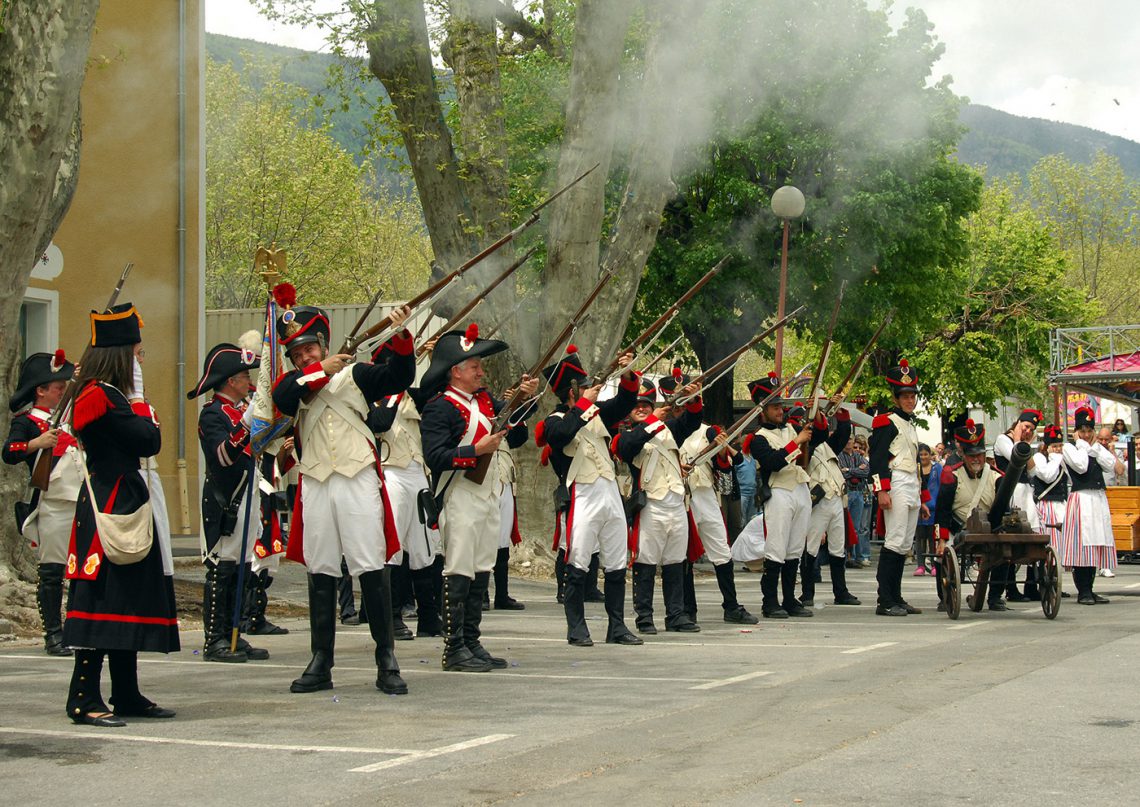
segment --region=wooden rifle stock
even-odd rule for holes
[[[849,370],[847,374],[836,389],[836,393],[841,395],[840,404],[846,399],[858,378],[866,361],[882,333],[893,318],[894,311],[893,307],[887,314]],[[825,411],[829,415],[833,414],[837,406],[829,405]]]

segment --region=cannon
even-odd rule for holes
[[[997,484],[994,501],[987,513],[978,507],[968,518],[964,530],[945,546],[941,554],[938,574],[946,613],[954,621],[960,616],[963,583],[974,583],[973,593],[966,598],[967,607],[976,612],[984,607],[992,569],[1001,563],[1022,564],[1038,564],[1038,585],[1043,613],[1048,620],[1056,619],[1061,603],[1060,570],[1059,559],[1047,536],[1034,532],[1028,522],[1026,514],[1010,504],[1016,486],[1024,474],[1033,450],[1028,443],[1016,442],[1006,473]]]

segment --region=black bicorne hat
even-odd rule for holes
[[[1074,416],[1075,429],[1086,428],[1095,428],[1096,422],[1095,415],[1092,409],[1083,405],[1075,411]]]
[[[588,375],[582,366],[576,345],[570,344],[560,360],[542,371],[544,377],[549,381],[551,390],[560,400],[564,398],[572,383],[575,379],[584,378]]]
[[[674,367],[669,375],[661,378],[658,382],[658,386],[665,395],[672,395],[677,389],[682,388],[691,382],[691,377],[683,372],[680,367]]]
[[[1044,428],[1042,438],[1043,443],[1047,446],[1060,443],[1064,440],[1062,431],[1056,424],[1049,424]]]
[[[313,306],[296,306],[281,313],[277,318],[276,325],[279,342],[286,352],[296,346],[312,343],[321,343],[327,348],[330,338],[330,325],[327,313],[320,308]]]
[[[748,387],[749,393],[754,404],[758,404],[762,400],[773,393],[781,384],[779,376],[774,372],[769,372],[766,377],[755,380],[748,383]],[[776,398],[770,403],[782,403],[781,398]]]
[[[75,368],[74,364],[66,360],[64,352],[61,348],[53,354],[43,353],[35,353],[28,357],[21,366],[17,388],[10,398],[9,405],[11,411],[16,412],[29,404],[34,403],[36,388],[56,381],[68,381],[74,376]]]
[[[260,365],[260,361],[254,353],[229,343],[222,343],[210,349],[204,361],[202,375],[194,389],[187,392],[187,399],[193,399],[209,391],[219,389],[229,378],[242,372],[257,369]]]
[[[901,359],[899,364],[889,369],[886,373],[886,380],[891,387],[893,395],[897,396],[905,392],[917,392],[918,376],[916,369],[912,367],[906,359]]]
[[[142,341],[141,330],[143,323],[133,304],[128,302],[114,307],[103,314],[92,310],[90,316],[92,330],[91,343],[92,347],[108,347],[134,345]]]
[[[447,384],[450,369],[468,359],[475,358],[484,358],[506,350],[508,345],[500,340],[478,338],[478,325],[473,323],[464,331],[448,331],[439,338],[431,354],[431,362],[420,383],[420,388],[427,394],[433,394],[439,391]]]
[[[975,423],[972,419],[968,419],[963,425],[954,429],[954,437],[963,455],[985,454],[985,430],[984,425]]]

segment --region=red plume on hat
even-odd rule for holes
[[[469,342],[473,342],[478,338],[479,332],[477,323],[474,322],[470,323],[465,332],[464,336]]]
[[[578,352],[577,346],[571,343],[566,347],[566,351],[564,351],[568,354],[573,354]]]
[[[672,370],[672,374],[673,378],[679,380],[683,377],[683,373],[681,368],[675,366]]]
[[[296,305],[296,288],[290,283],[285,282],[277,284],[273,289],[272,294],[273,298],[278,307],[288,309]]]
[[[66,361],[65,351],[62,348],[55,351],[51,364],[51,368],[52,372],[57,372],[62,368]]]

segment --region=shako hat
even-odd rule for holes
[[[554,364],[542,370],[543,375],[549,382],[551,390],[560,400],[564,398],[572,383],[576,379],[585,378],[587,374],[581,363],[577,347],[571,343],[566,349],[564,355]]]
[[[674,367],[669,375],[661,378],[658,382],[658,386],[664,395],[671,395],[678,389],[682,388],[691,382],[691,377],[684,373],[680,367]]]
[[[781,382],[779,376],[774,372],[769,372],[766,377],[755,380],[748,383],[748,387],[749,393],[754,404],[758,404],[765,398],[770,395],[781,386]],[[776,398],[770,403],[783,403],[782,398]]]
[[[1062,443],[1064,439],[1061,429],[1056,424],[1048,424],[1043,431],[1042,441],[1047,446],[1055,444]]]
[[[21,365],[17,387],[10,398],[9,405],[11,411],[16,412],[29,404],[34,403],[36,388],[57,381],[68,381],[74,376],[75,368],[74,364],[66,360],[64,351],[60,349],[53,354],[35,353],[28,357]]]
[[[644,405],[655,406],[657,402],[657,387],[647,378],[643,376],[639,378],[639,387],[637,395],[637,405]]]
[[[1035,428],[1040,424],[1043,419],[1043,413],[1039,410],[1029,408],[1025,408],[1019,415],[1016,422],[1031,422]]]
[[[892,389],[893,396],[897,396],[905,392],[917,392],[918,376],[916,369],[912,367],[906,359],[901,359],[899,364],[887,370],[885,378]]]
[[[132,345],[142,342],[141,331],[143,323],[134,305],[128,302],[115,306],[103,313],[92,310],[90,316],[92,333],[91,338],[91,347],[108,347]]]
[[[1074,416],[1075,429],[1088,428],[1095,428],[1096,422],[1095,415],[1092,409],[1086,406],[1082,406],[1075,411]]]
[[[964,425],[954,428],[954,436],[961,452],[965,455],[985,454],[985,430],[984,425],[975,423],[973,419],[968,419]]]
[[[312,343],[319,343],[327,348],[330,338],[330,325],[328,315],[323,309],[313,306],[297,306],[281,312],[277,318],[276,325],[279,343],[287,352],[297,346]]]
[[[448,331],[439,338],[431,354],[431,362],[420,383],[420,387],[425,393],[434,394],[447,384],[450,369],[468,359],[475,358],[484,358],[506,350],[508,345],[500,340],[479,338],[477,323],[471,323],[465,331]]]
[[[221,343],[210,349],[205,358],[201,377],[194,388],[187,392],[187,399],[193,399],[209,391],[219,389],[229,378],[242,372],[257,369],[260,365],[260,361],[252,351],[230,343]]]
[[[785,423],[796,428],[802,428],[807,414],[806,408],[801,405],[795,405],[786,411],[785,418]]]

